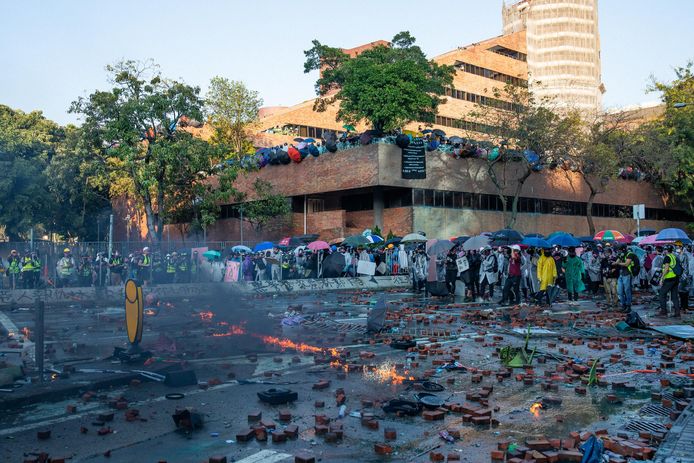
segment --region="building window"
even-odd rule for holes
[[[455,66],[458,70],[484,77],[490,79],[518,86],[527,86],[528,82],[526,80],[488,69],[460,61],[456,61]]]
[[[493,46],[487,50],[510,58],[525,62],[527,61],[527,55],[518,51],[507,48],[500,45]]]

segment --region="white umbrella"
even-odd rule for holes
[[[490,237],[483,235],[479,235],[471,238],[467,240],[463,243],[463,249],[467,251],[472,250],[478,250],[482,247],[489,245],[490,241]]]
[[[409,243],[424,242],[428,241],[426,237],[420,234],[414,233],[410,233],[403,237],[403,238],[400,243]]]

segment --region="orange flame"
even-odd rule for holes
[[[240,335],[246,334],[245,321],[239,325],[229,325],[225,323],[222,325],[228,325],[227,331],[222,333],[213,333],[212,336],[215,337],[222,337]]]
[[[530,408],[530,412],[534,415],[535,418],[539,418],[540,416],[540,409],[542,408],[542,404],[538,402],[536,402],[532,404]]]
[[[197,314],[202,321],[207,321],[211,320],[214,316],[214,313],[210,311],[202,311],[204,312],[200,312]]]
[[[264,343],[277,346],[281,348],[281,350],[292,349],[299,352],[322,353],[329,353],[331,356],[338,357],[340,352],[334,348],[322,348],[302,343],[297,343],[288,339],[282,339],[271,336],[260,336],[260,338]]]
[[[415,378],[411,376],[405,376],[409,372],[406,370],[403,375],[397,373],[395,365],[389,362],[385,362],[374,370],[370,371],[364,370],[364,376],[366,379],[375,381],[381,383],[402,384],[406,380],[414,380]]]

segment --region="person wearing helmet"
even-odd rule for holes
[[[678,295],[679,280],[683,273],[681,264],[678,261],[672,245],[665,246],[665,253],[663,261],[663,268],[660,283],[659,297],[660,301],[660,308],[659,315],[664,316],[668,316],[667,303],[668,295],[673,305],[673,317],[681,317],[680,308],[680,301]]]
[[[8,263],[7,270],[7,274],[9,281],[10,289],[17,289],[19,285],[20,280],[21,266],[21,258],[17,250],[12,250],[9,255],[7,259]]]
[[[149,247],[143,247],[142,253],[139,257],[137,261],[137,276],[143,283],[151,281],[152,275],[152,260],[151,251]]]
[[[70,287],[76,277],[77,265],[73,257],[69,248],[65,248],[63,251],[63,257],[59,259],[56,265],[56,287]]]
[[[112,254],[108,262],[108,266],[112,285],[120,285],[123,281],[123,275],[125,272],[125,264],[123,258],[120,253],[116,248]]]

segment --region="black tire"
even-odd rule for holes
[[[287,389],[279,388],[271,388],[264,391],[258,392],[257,394],[260,400],[267,403],[274,405],[283,404],[290,402],[296,401],[298,398],[298,394],[295,392]]]

